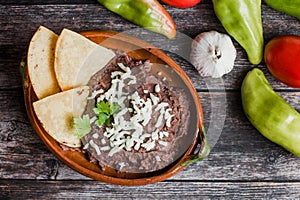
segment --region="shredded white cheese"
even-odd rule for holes
[[[102,137],[101,142],[103,145],[106,144],[106,140],[103,138]]]
[[[141,143],[137,142],[135,146],[134,145],[134,150],[138,151],[140,148]]]
[[[166,108],[169,104],[166,102],[161,102],[160,105],[159,103],[155,109],[155,111],[159,111],[159,110],[164,109],[165,106]]]
[[[108,155],[108,156],[112,157],[110,156],[114,156],[112,155],[116,153],[121,150],[118,148],[120,147],[116,146],[112,149],[111,150]]]
[[[169,133],[165,131],[162,132],[163,136],[168,137],[169,135]]]
[[[160,162],[161,160],[160,156],[156,155],[158,156],[155,156],[156,161]]]
[[[132,138],[128,137],[125,144],[125,147],[127,151],[130,151],[133,146],[134,146],[134,140]]]
[[[101,147],[100,150],[105,151],[106,151],[110,150],[110,146],[103,146],[105,147]]]
[[[120,164],[119,162],[120,168],[120,170],[127,165],[123,162],[121,162]]]
[[[91,96],[90,96],[86,99],[90,100],[95,98],[98,94],[101,94],[105,91],[102,89],[98,89],[100,90],[96,90],[92,92]]]
[[[144,133],[146,134],[141,135],[140,139],[143,140],[147,138],[150,138],[151,136],[152,135],[148,133]]]
[[[165,116],[166,121],[166,125],[167,127],[171,127],[171,123],[172,117],[173,117],[175,116],[169,113],[173,110],[171,108],[167,108],[169,109],[166,109]]]
[[[87,149],[89,147],[89,143],[86,143],[84,147],[83,148],[83,149]]]
[[[161,140],[159,140],[158,143],[164,146],[167,146],[168,144],[169,143]]]
[[[97,120],[97,116],[93,116],[90,120],[90,124],[92,124]]]
[[[91,140],[90,139],[89,144],[92,145],[90,146],[94,148],[97,154],[98,155],[102,154],[101,153],[98,145],[93,142],[95,141]]]
[[[151,134],[153,135],[151,135],[153,140],[158,140],[159,138],[158,134],[159,130],[157,129]]]
[[[155,146],[155,141],[154,141],[151,139],[150,138],[147,142],[142,144],[141,146],[145,148],[147,150],[145,151],[149,151],[152,150]]]
[[[154,91],[157,93],[161,92],[160,91],[160,85],[158,84],[156,84],[154,88]]]
[[[138,92],[136,91],[130,95],[129,93],[124,91],[123,88],[127,85],[136,84],[136,77],[131,74],[130,68],[119,62],[118,65],[123,71],[116,71],[111,73],[111,87],[104,93],[100,90],[93,92],[90,98],[94,98],[99,94],[101,95],[97,98],[97,102],[103,101],[107,101],[111,104],[116,103],[120,106],[119,111],[113,115],[114,121],[113,119],[112,127],[106,127],[104,135],[109,141],[109,145],[100,148],[91,140],[89,144],[95,149],[98,155],[100,155],[100,150],[105,151],[109,151],[109,156],[111,156],[123,149],[130,152],[133,149],[137,151],[143,148],[147,151],[150,151],[154,149],[157,142],[161,145],[166,146],[167,142],[162,141],[163,137],[168,137],[168,132],[160,132],[159,129],[165,126],[170,127],[173,115],[171,113],[172,110],[167,102],[160,102],[160,98],[147,90],[143,90],[144,94],[150,93],[150,97],[145,100],[139,96]],[[151,133],[144,133],[144,127],[146,127],[151,120],[154,112],[158,113],[157,122],[153,125],[157,128]],[[158,94],[161,90],[161,86],[157,83],[154,87],[154,92]],[[94,133],[93,138],[97,139],[100,136]],[[101,143],[106,145],[106,140],[102,138]],[[95,122],[98,119],[93,117],[91,121]],[[132,108],[128,108],[128,103],[132,104]],[[160,158],[156,158],[157,161],[160,161]],[[122,162],[119,167],[123,167]],[[161,71],[157,73],[161,75]]]
[[[159,101],[159,98],[154,95],[155,94],[150,93],[150,97],[152,101],[153,105],[157,105]]]

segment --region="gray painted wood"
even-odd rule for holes
[[[299,198],[299,183],[256,182],[241,182],[237,183],[231,182],[227,183],[221,182],[179,182],[167,181],[141,187],[125,187],[105,184],[96,182],[88,181],[34,181],[14,180],[10,181],[4,180],[0,180],[0,190],[3,197],[15,199],[23,198],[38,199],[91,199],[95,198],[102,199],[280,199],[284,198],[297,199]],[[25,190],[33,192],[30,193],[24,193]]]
[[[300,190],[300,160],[282,148],[264,138],[247,120],[242,110],[240,95],[240,87],[245,74],[254,66],[249,63],[243,49],[234,41],[238,54],[233,71],[223,77],[224,85],[216,84],[212,90],[208,90],[207,85],[208,79],[201,78],[193,67],[185,60],[175,54],[180,46],[161,37],[150,37],[150,42],[155,45],[163,44],[163,48],[167,49],[171,57],[180,64],[191,79],[199,93],[203,108],[205,120],[205,126],[208,130],[215,119],[225,119],[221,134],[209,157],[205,161],[196,163],[186,168],[178,174],[163,182],[152,185],[136,187],[125,187],[101,183],[90,179],[72,170],[50,153],[34,131],[26,115],[23,97],[21,76],[18,67],[21,59],[26,53],[30,39],[39,25],[43,25],[58,33],[65,27],[75,31],[94,30],[99,29],[104,30],[129,31],[138,27],[105,9],[95,1],[84,0],[62,1],[51,0],[46,2],[37,0],[33,1],[9,1],[3,0],[0,5],[0,146],[0,199],[22,199],[99,198],[141,198],[170,199],[175,197],[180,199],[225,198],[232,199],[249,198],[264,199],[289,197],[295,199],[299,198]],[[205,0],[200,4],[190,9],[178,9],[166,6],[177,26],[179,32],[192,39],[201,32],[212,30],[225,31],[214,14],[211,1]],[[300,22],[294,18],[274,10],[263,4],[262,9],[264,32],[266,42],[275,36],[285,34],[300,34]],[[293,106],[300,112],[299,96],[300,90],[288,87],[281,83],[271,76],[263,62],[257,66],[263,70],[274,89]],[[148,38],[154,34],[144,30],[139,37]],[[188,48],[191,44],[187,42],[182,45]],[[212,116],[213,112],[221,113],[216,116]],[[226,103],[222,101],[226,96]]]

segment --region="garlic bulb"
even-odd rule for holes
[[[236,56],[236,50],[233,44],[231,39],[228,35],[220,33],[216,31],[211,31],[207,32],[203,32],[196,37],[192,43],[192,48],[190,56],[191,63],[195,66],[201,76],[209,76],[214,78],[218,78],[231,71],[233,67]]]

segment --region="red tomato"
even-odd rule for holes
[[[165,3],[174,7],[181,8],[186,8],[191,7],[201,2],[201,0],[161,0]]]
[[[276,37],[269,41],[265,48],[264,56],[265,62],[269,70],[273,76],[279,80],[287,85],[292,86],[290,87],[300,88],[300,36],[287,35],[285,36],[280,36]]]

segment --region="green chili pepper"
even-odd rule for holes
[[[169,38],[175,37],[176,33],[176,27],[171,17],[161,4],[156,0],[99,0],[97,1],[111,11],[136,24],[145,28],[151,31],[162,34]]]
[[[228,33],[246,50],[248,57],[249,61],[253,64],[258,64],[261,62],[263,55],[263,47],[264,43],[262,23],[261,14],[261,0],[213,0],[213,4],[215,13]]]
[[[270,140],[279,145],[283,147],[297,156],[300,157],[300,114],[293,108],[282,98],[274,91],[261,70],[256,68],[248,72],[242,84],[241,92],[243,109],[246,115],[255,128],[263,135]]]
[[[300,1],[298,0],[265,0],[265,3],[269,5],[271,7],[279,11],[283,12],[287,14],[295,17],[299,19],[300,21]]]
[[[210,146],[207,140],[206,136],[206,132],[204,127],[203,125],[201,134],[202,133],[201,137],[199,137],[200,142],[201,146],[201,147],[197,153],[193,155],[188,156],[186,159],[180,166],[186,166],[194,163],[200,161],[204,160],[209,154],[210,152]]]

